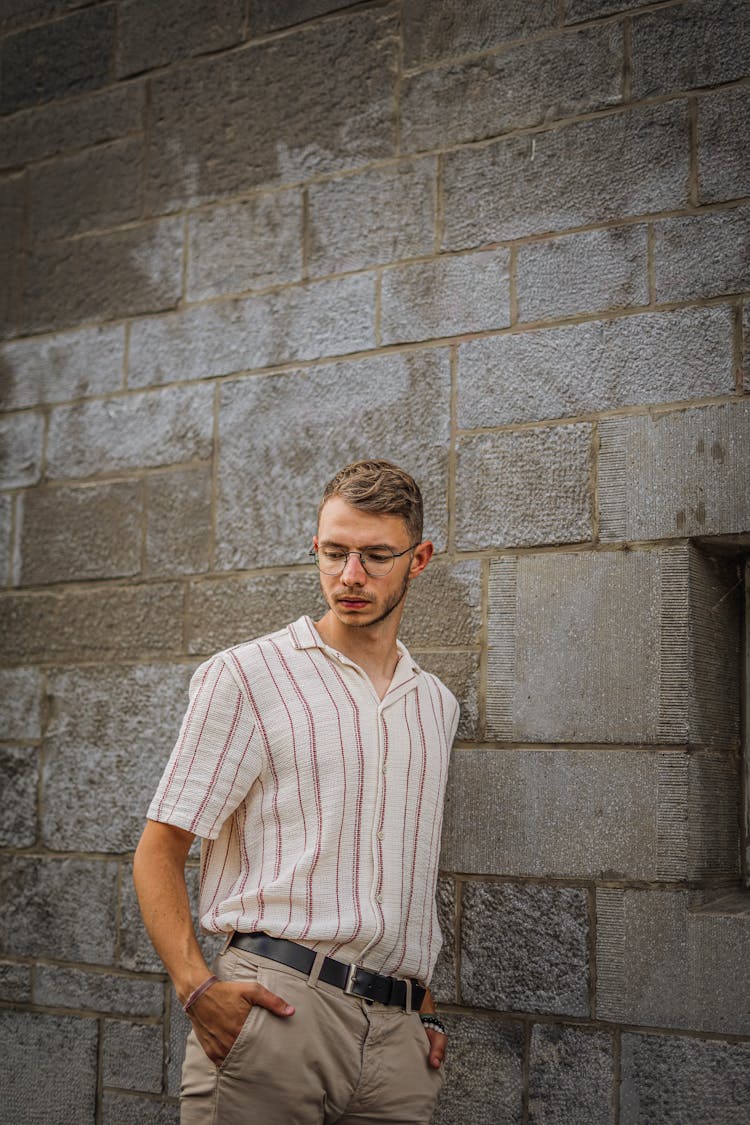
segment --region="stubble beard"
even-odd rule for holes
[[[402,583],[401,587],[387,600],[378,616],[368,621],[346,621],[345,624],[353,628],[370,628],[380,623],[389,617],[392,612],[400,605],[407,593],[409,582],[408,573]],[[338,602],[331,596],[326,595],[326,600],[329,607],[337,616]]]

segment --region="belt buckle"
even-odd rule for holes
[[[343,989],[344,995],[359,996],[360,994],[353,991],[353,988],[356,982],[357,972],[359,967],[354,963],[348,966],[346,981]]]

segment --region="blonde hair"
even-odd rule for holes
[[[421,543],[423,524],[423,504],[421,492],[418,485],[410,475],[389,461],[381,460],[362,460],[350,464],[341,469],[326,485],[318,511],[318,519],[324,505],[330,499],[337,495],[353,506],[367,511],[397,516],[404,520],[412,544]]]

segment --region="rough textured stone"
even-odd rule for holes
[[[612,1118],[612,1090],[614,1079],[613,1040],[610,1033],[572,1027],[535,1025],[532,1030],[529,1069],[529,1122],[535,1125],[566,1125],[573,1121],[585,1121],[587,1125],[610,1125]]]
[[[6,660],[52,660],[61,658],[90,660],[138,656],[148,653],[174,653],[182,650],[182,589],[177,583],[160,583],[138,587],[105,587],[87,590],[5,596],[0,599],[0,657]]]
[[[586,20],[642,6],[642,0],[563,0],[565,23],[571,23]]]
[[[45,744],[42,828],[44,842],[52,849],[122,853],[134,849],[144,825],[147,809],[179,732],[180,723],[187,704],[188,667],[162,665],[74,669],[51,673],[47,679],[51,713]]]
[[[619,1022],[748,1036],[750,1016],[745,1000],[750,983],[750,917],[693,910],[687,892],[598,889],[597,896],[597,1018]]]
[[[102,1071],[104,1084],[117,1087],[159,1093],[162,1085],[163,1044],[163,1033],[160,1025],[141,1025],[117,1021],[105,1021],[104,1026]]]
[[[0,998],[5,1001],[27,1003],[31,1001],[31,967],[27,965],[8,962],[1,962],[0,967]]]
[[[438,676],[455,695],[460,705],[460,717],[457,732],[457,739],[470,739],[477,738],[479,734],[479,708],[478,704],[479,670],[479,654],[468,652],[437,652],[421,653],[417,651],[415,655],[421,667]]]
[[[87,0],[4,0],[0,14],[0,30],[4,33],[33,23],[37,23],[58,17],[72,10],[86,5]]]
[[[140,213],[142,142],[137,139],[127,139],[102,147],[97,147],[38,166],[30,172],[30,228],[32,241],[42,241],[65,237],[137,219]]]
[[[425,572],[410,584],[405,614],[399,632],[400,639],[408,646],[470,646],[478,643],[481,626],[481,577],[480,564],[475,561],[452,563],[438,558],[433,561]],[[437,605],[441,610],[435,612]]]
[[[108,1091],[104,1091],[102,1100],[103,1108],[103,1125],[179,1125],[180,1109],[176,1102],[171,1103]]]
[[[698,159],[699,193],[702,203],[725,200],[750,195],[750,148],[739,139],[744,136],[750,116],[750,86],[745,85],[706,96],[698,100]]]
[[[256,185],[296,181],[395,154],[394,89],[397,57],[396,16],[390,9],[376,8],[312,25],[288,36],[176,70],[155,79],[152,89],[152,126],[149,139],[148,206],[159,211],[239,192]]]
[[[47,474],[50,479],[85,477],[100,473],[166,465],[211,457],[212,448],[212,389],[206,385],[174,388],[55,408],[51,415],[47,453]]]
[[[514,47],[501,53],[449,64],[405,78],[402,93],[402,143],[407,152],[476,140],[600,108],[621,101],[622,30],[616,23]],[[471,27],[473,20],[465,19],[465,26]]]
[[[102,4],[51,23],[31,28],[9,36],[3,41],[0,56],[2,79],[0,99],[0,112],[6,113],[55,98],[99,88],[109,81],[114,42],[115,12],[113,4]]]
[[[384,344],[441,337],[504,327],[510,323],[509,255],[507,250],[479,252],[471,255],[441,258],[425,263],[416,263],[388,269],[383,274],[381,296],[381,336]]]
[[[28,257],[26,287],[24,297],[24,327],[28,333],[64,327],[96,318],[106,319],[152,312],[173,307],[180,296],[183,223],[178,220],[168,220],[100,235],[93,235],[70,242],[50,244],[39,248]]]
[[[40,965],[35,970],[34,1003],[41,1005],[99,1011],[111,1014],[161,1016],[164,1004],[164,986],[158,981],[146,980],[107,973],[88,972],[74,969]]]
[[[450,1046],[445,1063],[445,1082],[440,1093],[434,1119],[435,1125],[466,1125],[468,1120],[474,1125],[522,1125],[524,1029],[520,1023],[507,1023],[475,1016],[440,1014],[449,1031]]]
[[[750,208],[738,208],[708,214],[667,220],[655,224],[654,254],[657,301],[666,301],[710,297],[723,293],[736,293],[750,288]]]
[[[100,395],[121,389],[123,380],[124,327],[94,328],[8,343],[0,349],[0,368],[2,375],[0,386],[0,405],[7,409],[61,401],[93,395]]]
[[[320,589],[317,571],[295,570],[287,574],[264,575],[246,578],[212,579],[193,583],[190,590],[187,638],[189,652],[207,655],[238,643],[265,635],[289,624],[305,613],[316,619],[326,610]]]
[[[405,161],[310,186],[307,261],[311,274],[322,274],[364,268],[371,265],[430,254],[434,251],[436,200],[435,160]]]
[[[22,487],[35,484],[39,481],[41,474],[42,451],[44,422],[41,414],[31,413],[23,413],[0,419],[0,485],[4,488]]]
[[[41,719],[40,710],[43,682],[40,673],[35,668],[8,668],[0,670],[0,700],[2,700],[2,727],[0,738],[9,741],[38,739],[41,734]]]
[[[241,39],[244,16],[244,0],[162,0],[157,7],[149,0],[126,0],[118,10],[118,45],[116,69],[118,78],[168,64],[182,58],[215,51],[231,46]]]
[[[0,586],[8,585],[11,580],[12,532],[14,500],[12,496],[0,494]]]
[[[634,225],[586,232],[557,239],[529,244],[519,248],[517,264],[517,286],[519,318],[523,321],[574,315],[599,309],[623,308],[648,304],[647,259],[647,234],[645,226]]]
[[[748,72],[747,58],[750,53],[750,27],[745,0],[690,0],[677,6],[634,17],[632,25],[632,96],[636,99],[685,89],[715,85],[744,77]]]
[[[1,746],[0,751],[0,790],[4,796],[0,813],[0,847],[28,847],[36,843],[37,823],[38,755],[36,749],[8,746]]]
[[[591,426],[580,424],[518,432],[475,435],[460,439],[457,474],[456,541],[461,549],[585,541],[591,534],[590,461]]]
[[[28,957],[49,957],[94,964],[110,964],[114,953],[115,934],[112,922],[116,915],[117,863],[71,859],[4,856],[0,868],[0,889],[3,901],[13,903],[13,910],[0,913],[0,948],[6,953]],[[87,904],[87,910],[80,909],[82,902]]]
[[[308,371],[234,381],[221,387],[217,567],[228,569],[304,562],[315,528],[317,507],[323,486],[342,465],[362,457],[382,457],[407,466],[423,488],[427,526],[439,551],[445,544],[447,518],[446,505],[450,373],[447,353],[429,350],[316,367]],[[280,438],[286,442],[283,465],[278,456]],[[342,395],[342,387],[356,387],[356,395]]]
[[[589,927],[586,892],[576,888],[471,882],[464,885],[461,924],[461,1000],[467,1005],[505,1010],[554,1012],[582,1016],[589,1015],[588,988],[589,963],[588,948]]]
[[[688,1121],[695,1125],[735,1125],[745,1117],[750,1098],[750,1044],[624,1033],[622,1038],[621,1059],[620,1122],[625,1125],[651,1121],[666,1125],[683,1125]]]
[[[96,1113],[98,1027],[95,1021],[23,1012],[0,1011],[0,1036],[4,1045],[3,1120],[8,1125],[39,1125],[52,1121],[59,1125],[81,1125],[81,1121],[94,1121]]]
[[[21,553],[20,584],[24,585],[93,578],[108,578],[138,574],[140,567],[142,508],[141,488],[137,482],[121,482],[107,485],[37,489],[26,492],[21,499]]]
[[[744,358],[742,375],[745,392],[750,392],[750,302],[745,302],[743,309],[743,354]]]
[[[150,475],[146,481],[146,494],[147,516],[145,554],[145,573],[160,575],[195,573],[209,569],[211,536],[211,478],[209,468],[200,467]]]
[[[687,125],[684,106],[674,103],[641,108],[569,125],[565,128],[502,141],[490,146],[448,153],[444,158],[445,223],[444,249],[456,249],[643,213],[685,206],[687,202],[688,166]]]
[[[212,376],[369,349],[375,345],[375,278],[365,274],[286,289],[233,302],[200,306],[175,315],[137,322],[132,328],[129,385],[138,386]]]
[[[19,302],[22,274],[22,249],[27,208],[26,201],[27,188],[25,177],[15,176],[0,181],[0,338],[11,334],[16,330],[19,317]],[[0,375],[4,376],[4,371],[0,366]]]
[[[190,216],[188,224],[189,260],[187,282],[189,300],[201,300],[225,294],[300,280],[302,267],[302,200],[298,191],[285,191],[272,194],[259,194],[246,201],[201,211]]]
[[[502,740],[556,742],[692,743],[730,748],[739,736],[738,629],[738,591],[731,567],[706,559],[691,547],[664,550],[530,555],[493,561],[491,565],[487,705],[488,732]]]
[[[606,420],[600,425],[599,494],[602,539],[608,540],[625,539],[646,540],[666,537],[703,536],[747,531],[750,526],[750,490],[746,487],[750,469],[750,401],[742,401],[670,413]]]
[[[554,0],[544,0],[531,6],[522,0],[508,0],[500,5],[490,0],[475,0],[470,19],[461,0],[410,0],[404,11],[404,60],[407,67],[429,64],[449,57],[487,50],[509,40],[522,39],[553,26],[556,21],[557,12]]]
[[[713,307],[677,310],[504,335],[471,341],[459,347],[458,424],[465,428],[491,426],[569,416],[627,406],[730,393],[734,390],[732,311],[725,307]]]
[[[23,111],[0,121],[0,168],[12,167],[54,156],[62,152],[117,139],[142,130],[143,122],[144,92],[140,85],[133,83],[88,95],[84,98]]]
[[[443,942],[430,983],[430,990],[437,1003],[455,1004],[457,997],[455,934],[456,922],[456,882],[450,878],[438,878],[436,901]]]
[[[275,0],[251,0],[250,13],[251,32],[255,35],[265,32],[294,25],[350,6],[350,0],[287,0],[281,5]]]
[[[164,968],[152,945],[142,921],[132,878],[132,868],[126,868],[123,873],[121,897],[119,963],[122,968],[142,972],[163,972]],[[192,915],[203,955],[210,966],[221,947],[222,938],[215,934],[207,935],[200,930],[197,922],[199,873],[197,868],[189,867],[186,872],[186,878]]]

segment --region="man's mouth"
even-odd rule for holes
[[[338,604],[343,606],[346,608],[360,608],[369,604],[369,599],[353,597],[341,597],[336,599]]]

